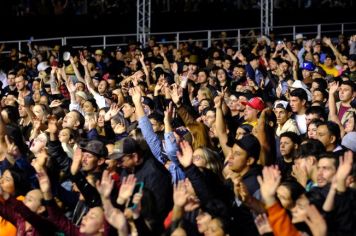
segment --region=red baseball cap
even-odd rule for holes
[[[261,111],[265,108],[265,104],[264,103],[260,97],[255,97],[251,98],[248,102],[240,102],[244,105],[250,106],[251,107],[256,110]]]

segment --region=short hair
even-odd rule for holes
[[[321,123],[318,127],[322,125],[325,125],[327,127],[328,131],[330,134],[331,135],[335,136],[336,142],[335,140],[335,144],[339,144],[340,140],[341,140],[341,136],[340,129],[338,124],[332,121],[328,121]]]
[[[327,120],[325,112],[325,109],[323,107],[319,106],[312,106],[308,108],[307,107],[306,114],[306,115],[313,114],[317,114],[320,119],[323,118],[325,120]]]
[[[305,189],[300,183],[293,179],[288,179],[280,184],[280,186],[284,186],[285,187],[290,191],[292,200],[293,202],[297,202],[296,201],[300,196],[301,195],[305,193]]]
[[[298,88],[294,89],[292,92],[291,90],[290,96],[297,97],[301,100],[309,101],[308,100],[308,96],[305,90],[301,88]]]
[[[286,131],[288,132],[285,132],[280,135],[280,140],[282,137],[286,137],[290,139],[294,144],[298,144],[298,146],[301,142],[301,139],[299,135],[298,135],[294,132],[290,131]]]
[[[307,139],[306,142],[302,143],[299,147],[297,151],[296,158],[306,158],[309,156],[315,156],[318,161],[319,157],[320,154],[325,152],[326,150],[324,145],[319,140],[315,139]]]
[[[318,84],[320,86],[317,88],[325,90],[327,89],[327,81],[324,79],[320,78],[316,78],[312,81]]]
[[[323,98],[328,98],[328,94],[326,90],[327,89],[325,89],[318,88],[314,90],[314,92],[317,91],[321,92],[323,96]]]
[[[345,80],[347,81],[342,81],[340,85],[340,86],[343,85],[347,85],[351,87],[353,93],[356,89],[355,83],[349,80]]]
[[[332,160],[334,160],[334,164],[336,170],[337,169],[339,165],[339,157],[335,154],[337,153],[331,152],[323,152],[325,153],[321,153],[319,157],[319,160],[324,158]]]
[[[164,116],[163,115],[156,112],[151,113],[148,117],[149,119],[153,119],[154,120],[158,123],[163,124],[164,118]]]

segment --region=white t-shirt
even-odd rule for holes
[[[306,115],[304,114],[302,115],[295,115],[295,119],[297,123],[298,128],[300,132],[300,134],[305,134],[307,131],[306,119]]]

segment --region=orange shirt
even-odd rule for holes
[[[1,217],[0,218],[0,236],[16,236],[16,233],[17,231],[15,226],[9,222],[5,220]],[[17,196],[17,200],[23,201],[24,199],[24,197],[23,196],[19,196],[18,198]]]
[[[301,235],[292,223],[292,222],[284,208],[282,208],[278,202],[277,202],[267,209],[268,213],[268,219],[271,225],[273,232],[274,236],[301,236]]]

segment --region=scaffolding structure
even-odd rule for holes
[[[137,0],[137,31],[136,33],[137,41],[141,42],[142,45],[146,45],[147,41],[147,37],[150,33],[151,27],[151,0]]]
[[[274,5],[273,0],[261,0],[260,4],[261,8],[261,16],[260,18],[261,22],[260,26],[261,28],[261,34],[268,36],[271,30],[273,30],[273,9]]]

